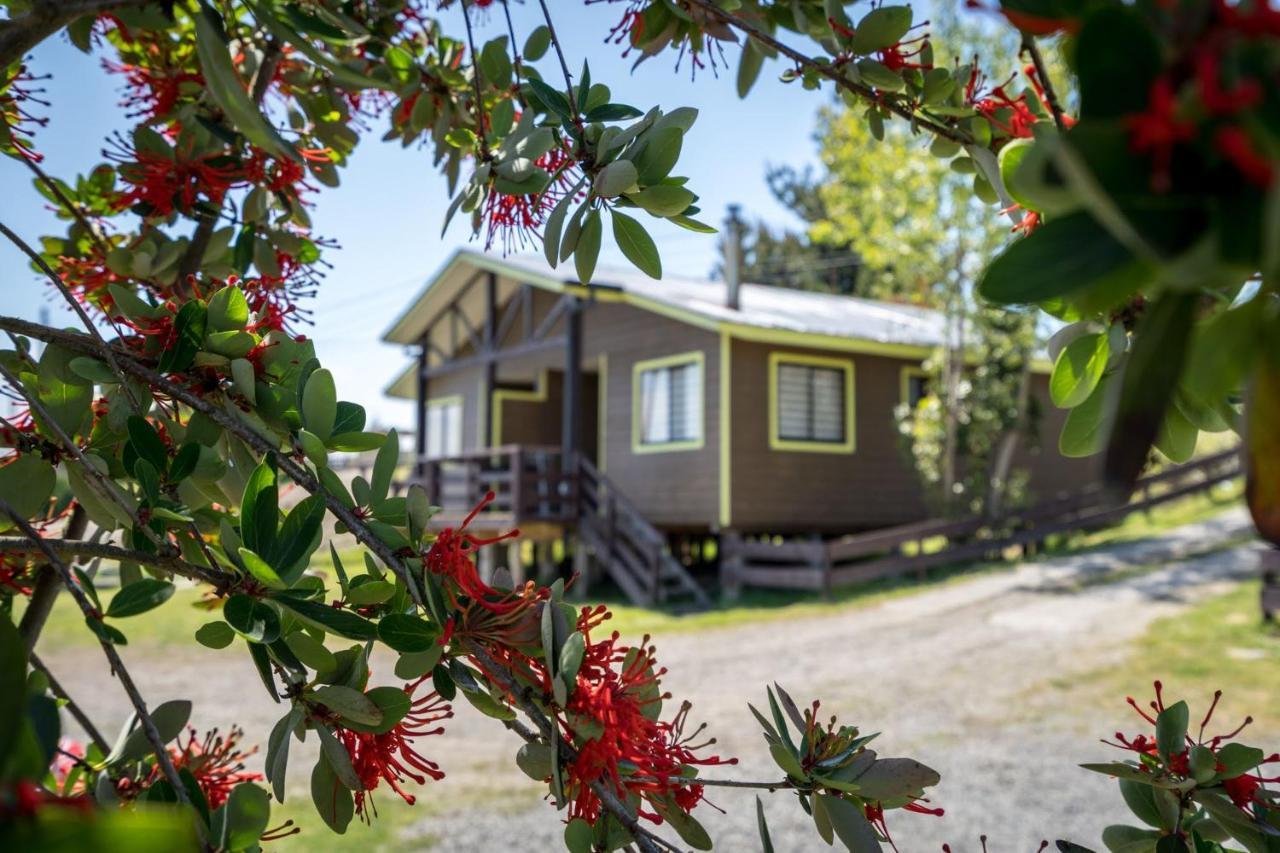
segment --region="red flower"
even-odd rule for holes
[[[898,42],[877,52],[879,61],[889,69],[895,71],[900,71],[904,69],[913,69],[928,70],[934,67],[932,62],[912,61],[926,52],[930,46],[928,33],[912,39]],[[911,28],[916,29],[928,25],[927,21]]]
[[[197,740],[195,728],[189,728],[185,745],[180,739],[170,752],[175,768],[188,770],[194,777],[205,796],[211,809],[215,809],[225,803],[234,787],[244,782],[260,781],[264,778],[262,774],[245,770],[244,761],[257,752],[256,746],[244,752],[237,747],[244,733],[239,726],[233,725],[225,738],[218,734],[217,729],[211,730],[201,740]],[[160,769],[156,768],[148,785],[158,777]]]
[[[126,95],[120,105],[132,110],[127,117],[134,118],[141,117],[146,122],[169,120],[183,95],[199,94],[204,84],[203,76],[197,71],[189,71],[170,66],[162,60],[157,60],[156,64],[144,65],[121,63],[104,60],[102,65],[110,72],[124,75],[126,82]]]
[[[1264,803],[1268,801],[1258,795],[1263,783],[1280,782],[1280,776],[1267,778],[1248,773],[1244,773],[1233,778],[1222,781],[1224,791],[1236,806],[1246,813],[1252,816],[1251,806],[1255,801]],[[1280,754],[1274,754],[1262,763],[1272,763],[1280,761]]]
[[[12,77],[0,83],[0,125],[4,126],[0,134],[0,152],[7,149],[23,158],[39,164],[44,158],[32,148],[30,137],[33,127],[42,127],[48,124],[48,118],[38,117],[27,111],[23,104],[32,103],[47,107],[49,103],[36,97],[43,89],[32,88],[30,84],[40,79],[28,73],[25,65],[18,65]]]
[[[1171,187],[1170,167],[1174,147],[1190,140],[1194,137],[1196,129],[1192,122],[1179,118],[1174,88],[1170,80],[1162,76],[1153,83],[1149,95],[1148,109],[1144,112],[1126,117],[1125,122],[1129,132],[1130,148],[1137,153],[1150,152],[1153,162],[1152,186],[1158,191],[1166,191]]]
[[[576,628],[587,637],[586,648],[574,690],[560,722],[564,737],[578,749],[575,761],[565,767],[570,818],[581,817],[593,823],[599,816],[601,803],[591,784],[601,782],[610,786],[624,799],[631,795],[670,802],[689,812],[703,799],[703,787],[687,774],[690,768],[700,765],[736,764],[737,760],[696,754],[716,741],[712,739],[694,744],[705,726],[684,734],[690,705],[685,702],[670,721],[659,720],[660,702],[670,695],[660,693],[659,679],[666,671],[657,667],[647,636],[639,647],[620,646],[618,632],[613,632],[608,639],[591,643],[590,632],[611,616],[603,606],[582,609]],[[658,814],[643,813],[649,820],[660,821]]]
[[[426,727],[453,717],[451,706],[434,691],[422,697],[412,698],[418,687],[430,678],[429,674],[403,687],[405,693],[412,697],[411,709],[392,729],[380,734],[358,732],[339,726],[337,734],[348,753],[363,789],[355,792],[356,813],[368,819],[365,809],[367,796],[384,780],[408,805],[413,805],[417,799],[400,786],[408,779],[420,785],[428,778],[439,780],[445,775],[436,763],[425,758],[414,749],[412,742],[415,738],[443,734],[444,726]]]
[[[118,211],[142,204],[144,216],[167,217],[176,211],[188,212],[201,200],[220,207],[227,192],[243,182],[239,166],[224,154],[189,156],[174,148],[168,157],[155,152],[120,146],[125,149],[115,155],[122,163],[118,170],[121,178],[130,188],[117,195],[112,206]]]
[[[489,222],[485,248],[489,249],[500,236],[507,252],[530,241],[542,226],[547,216],[572,184],[569,173],[575,165],[568,151],[563,148],[555,148],[535,160],[535,165],[552,178],[550,184],[539,193],[515,195],[501,192],[492,187],[486,197],[483,216]]]
[[[446,592],[453,596],[455,605],[459,604],[457,593],[496,614],[504,614],[529,606],[524,596],[491,587],[480,578],[477,566],[471,555],[479,547],[495,543],[519,536],[518,529],[495,537],[479,538],[467,532],[468,525],[497,497],[491,490],[469,513],[458,528],[445,528],[434,540],[423,560],[426,569],[450,581],[452,585],[446,585]]]
[[[1264,155],[1258,152],[1249,134],[1241,126],[1230,125],[1219,128],[1216,132],[1213,139],[1215,147],[1237,170],[1247,181],[1265,190],[1270,187],[1275,173],[1275,164]]]

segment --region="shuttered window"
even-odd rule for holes
[[[702,438],[702,366],[699,360],[639,369],[638,374],[638,410],[639,443],[642,447],[700,442]]]
[[[426,423],[427,438],[426,453],[429,458],[442,458],[459,455],[462,451],[462,400],[434,401],[428,404]]]
[[[802,441],[826,443],[844,443],[846,435],[845,371],[839,368],[782,362],[777,367],[777,394],[779,437],[787,441]]]

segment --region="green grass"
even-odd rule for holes
[[[1128,694],[1144,700],[1152,691],[1153,680],[1162,680],[1168,697],[1186,698],[1195,713],[1203,714],[1216,689],[1225,692],[1215,720],[1229,731],[1247,714],[1254,716],[1256,729],[1273,737],[1280,735],[1280,627],[1261,624],[1258,581],[1252,581],[1153,623],[1124,662],[1088,675],[1064,688],[1085,693],[1079,701],[1120,706]],[[1256,744],[1268,749],[1276,745],[1272,742]]]

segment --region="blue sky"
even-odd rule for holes
[[[380,334],[428,276],[457,247],[468,244],[470,235],[461,216],[441,239],[440,230],[448,200],[443,179],[431,167],[430,150],[379,142],[380,129],[362,141],[338,188],[320,192],[312,215],[317,233],[339,240],[342,248],[325,254],[333,268],[312,306],[317,326],[312,330],[322,362],[334,370],[342,396],[367,406],[371,417],[387,425],[411,425],[411,407],[382,397],[381,388],[406,364],[403,350],[379,343]],[[641,108],[691,106],[700,109],[699,120],[686,139],[679,171],[694,177],[690,187],[700,194],[704,219],[718,226],[729,203],[741,203],[748,215],[779,224],[792,222],[790,215],[772,199],[764,182],[766,164],[801,165],[815,161],[814,114],[826,96],[776,82],[778,66],[766,68],[750,100],[740,101],[735,94],[736,48],[727,50],[730,67],[716,76],[703,69],[691,82],[687,60],[677,73],[673,51],[651,59],[632,72],[632,59],[621,59],[621,48],[603,42],[622,10],[614,4],[575,4],[561,12],[555,23],[566,45],[571,69],[579,68],[584,57],[590,62],[593,81],[611,85],[615,99]],[[49,173],[68,177],[97,163],[107,133],[127,126],[119,104],[119,78],[101,71],[98,58],[84,56],[58,36],[34,51],[32,71],[54,75],[45,83],[50,123],[35,139]],[[0,312],[37,320],[45,310],[54,324],[73,325],[75,321],[12,245],[0,240]],[[0,157],[0,219],[33,244],[44,233],[62,233],[43,199],[32,190],[29,172],[18,163]],[[667,272],[705,274],[715,261],[715,238],[670,227],[653,228]],[[541,21],[536,2],[511,6],[519,40]],[[481,20],[478,43],[503,33],[506,25],[496,12]],[[602,252],[602,263],[625,263],[612,245]],[[452,29],[462,33],[460,13],[455,9],[445,15]],[[538,66],[551,72],[550,54]]]

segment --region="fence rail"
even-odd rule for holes
[[[496,498],[476,517],[477,528],[489,525],[512,527],[534,521],[560,523],[571,522],[576,518],[578,478],[576,469],[564,470],[559,448],[511,445],[460,454],[440,459],[427,458],[419,461],[414,480],[423,485],[432,504],[443,508],[437,520],[446,523],[460,520],[492,490]]]
[[[1133,513],[1206,490],[1241,475],[1239,450],[1231,449],[1157,472],[1140,480],[1128,502],[1110,502],[1098,486],[1042,502],[997,518],[931,519],[834,539],[819,538],[780,540],[775,537],[751,539],[729,532],[722,537],[721,586],[731,596],[747,586],[812,590],[828,595],[835,588],[888,577],[914,574],[923,578],[928,569],[997,557],[1008,547],[1034,545],[1057,533],[1097,529],[1116,522]]]

